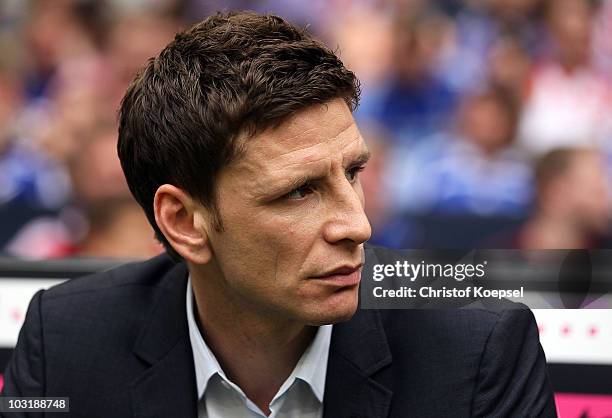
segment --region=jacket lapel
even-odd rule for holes
[[[387,418],[393,392],[376,381],[371,377],[378,371],[391,364],[392,358],[380,316],[379,311],[358,309],[354,316],[347,322],[334,325],[329,355],[324,402],[324,418],[357,417],[378,418]],[[365,249],[367,262],[377,262],[378,258],[374,247],[366,245]]]
[[[393,392],[376,381],[371,376],[375,373],[391,363],[392,359],[378,312],[359,309],[349,322],[334,325],[329,357],[324,402],[324,418],[356,417],[379,418],[387,417]]]
[[[189,418],[197,416],[197,402],[196,385],[192,351],[189,338],[185,308],[187,269],[184,264],[178,264],[164,277],[161,289],[148,323],[141,332],[135,344],[134,353],[150,367],[132,383],[132,400],[134,416],[140,418],[165,418],[173,416]]]

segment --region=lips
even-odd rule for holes
[[[312,277],[315,279],[322,280],[326,282],[333,283],[340,285],[351,285],[359,283],[361,276],[361,268],[363,264],[360,264],[355,266],[351,266],[345,265],[334,269],[319,275]]]
[[[315,277],[319,278],[323,278],[332,276],[341,275],[349,275],[360,269],[362,265],[360,264],[354,267],[346,266],[342,266]]]

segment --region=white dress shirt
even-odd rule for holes
[[[194,360],[198,399],[198,418],[259,418],[266,417],[265,413],[246,396],[242,390],[225,375],[216,358],[205,342],[195,320],[191,278],[189,277],[187,288],[186,304],[189,333]],[[314,339],[304,352],[294,369],[272,400],[269,406],[271,413],[268,418],[321,418],[323,413],[323,400],[326,374],[332,329],[332,324],[319,327]]]

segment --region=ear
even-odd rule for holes
[[[207,264],[213,256],[208,234],[208,225],[202,221],[205,209],[202,205],[182,190],[170,184],[163,184],[157,190],[154,197],[154,210],[156,222],[161,231],[170,244],[185,260],[194,264]]]

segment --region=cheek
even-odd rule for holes
[[[270,220],[263,226],[263,230],[261,234],[262,244],[273,247],[278,257],[278,262],[276,266],[278,276],[293,275],[299,272],[308,259],[317,240],[319,228],[316,221],[307,215],[298,219],[287,220],[283,219]]]
[[[233,269],[240,268],[240,276],[271,276],[280,278],[297,273],[308,258],[317,237],[317,233],[320,229],[314,216],[289,217],[266,214],[235,219],[228,218],[224,220],[225,230],[221,235],[220,250],[220,257],[223,264],[229,266]],[[232,266],[232,261],[238,266]],[[239,259],[240,263],[235,263]]]

